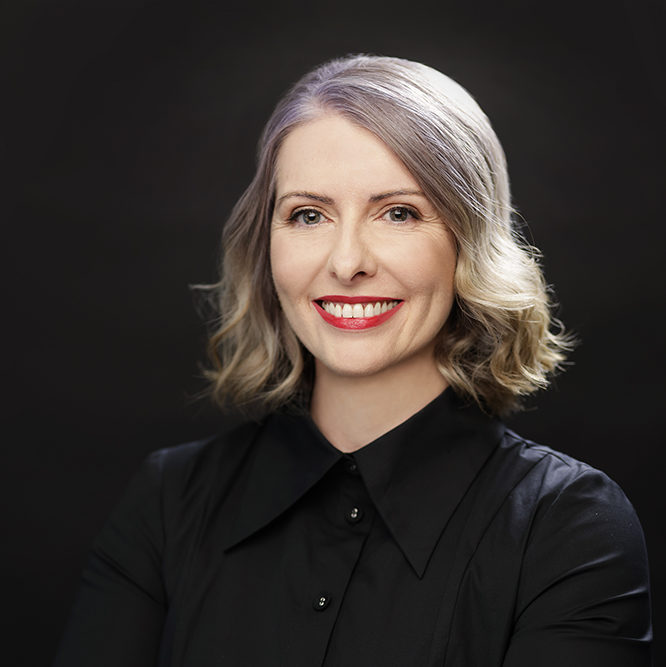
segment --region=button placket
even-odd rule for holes
[[[344,511],[344,515],[346,522],[353,525],[358,523],[364,518],[364,513],[357,501],[358,491],[357,487],[360,474],[357,463],[352,454],[346,454],[344,457],[344,469],[348,476],[346,485],[348,489],[346,496],[347,507]]]

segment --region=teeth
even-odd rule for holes
[[[396,301],[387,301],[363,304],[359,303],[355,304],[344,303],[344,304],[325,301],[321,303],[323,310],[335,317],[354,318],[367,318],[379,315],[388,311],[395,307],[400,302]]]

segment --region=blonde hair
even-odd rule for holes
[[[307,398],[312,383],[312,360],[284,318],[272,282],[269,258],[270,227],[275,195],[274,179],[277,153],[286,135],[297,126],[325,113],[337,113],[377,135],[402,161],[455,234],[458,255],[455,279],[456,304],[437,341],[436,357],[439,370],[456,392],[471,398],[492,414],[503,414],[519,407],[519,398],[549,384],[546,376],[560,366],[571,343],[559,323],[559,332],[552,331],[551,303],[535,249],[524,243],[515,231],[505,156],[487,117],[469,94],[453,80],[424,64],[396,58],[360,55],[333,60],[313,70],[296,83],[276,107],[263,132],[258,149],[258,164],[254,178],[235,206],[223,230],[222,278],[213,288],[218,316],[209,343],[211,394],[221,404],[229,400],[237,404],[257,402],[267,408]]]

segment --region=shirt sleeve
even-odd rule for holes
[[[79,591],[53,667],[148,667],[156,665],[166,608],[166,600],[161,565],[164,540],[161,505],[161,474],[164,452],[155,452],[144,462],[95,541],[87,565],[84,570]]]
[[[648,565],[643,533],[633,508],[619,487],[602,473],[587,467],[558,493],[535,520],[523,564],[523,573],[517,599],[517,619],[503,667],[562,667],[646,667],[651,665],[650,643],[651,635]]]

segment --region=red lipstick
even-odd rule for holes
[[[397,305],[385,312],[375,316],[352,318],[337,317],[329,313],[321,307],[319,301],[329,301],[337,303],[346,303],[350,304],[386,302],[396,301],[396,299],[366,296],[356,297],[327,295],[313,302],[316,310],[326,322],[340,329],[353,330],[362,330],[371,328],[380,325],[394,315],[400,308],[404,302],[400,300]]]

